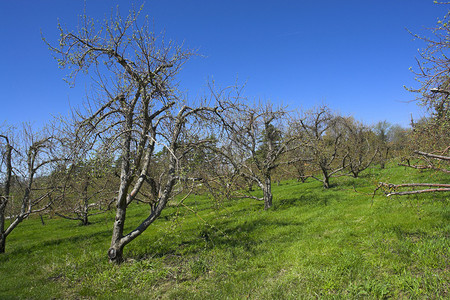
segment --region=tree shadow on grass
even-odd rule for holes
[[[15,256],[22,255],[28,255],[39,250],[53,249],[54,247],[65,243],[73,245],[73,249],[79,247],[81,243],[93,239],[97,240],[105,238],[111,235],[111,230],[104,230],[102,231],[93,232],[88,234],[84,233],[68,237],[52,238],[46,239],[28,244],[15,245],[13,249],[10,251],[8,251],[8,247],[5,254],[8,254],[5,261]]]
[[[280,199],[277,204],[275,198],[274,204],[273,210],[284,210],[289,209],[293,207],[312,206],[325,206],[329,205],[330,201],[339,199],[338,195],[334,195],[329,193],[325,193],[327,194],[315,192],[317,193],[312,193],[302,194],[296,197],[286,198]]]
[[[262,202],[248,200],[239,200],[227,202],[232,208],[226,212],[226,218],[216,218],[212,221],[206,221],[204,225],[200,225],[190,229],[180,228],[181,232],[167,233],[152,241],[140,240],[126,256],[138,260],[153,257],[172,257],[197,255],[206,249],[218,248],[231,249],[236,248],[246,252],[250,255],[257,255],[258,244],[267,243],[281,243],[288,242],[293,239],[292,235],[301,234],[303,228],[309,221],[300,221],[289,219],[283,220],[280,214],[284,211],[297,207],[309,206],[314,207],[324,207],[330,205],[330,201],[338,200],[340,195],[331,190],[323,190],[320,186],[320,190],[316,188],[299,191],[298,195],[277,198],[276,192],[274,196],[274,205],[268,212],[263,211]],[[169,220],[177,217],[175,210],[166,212],[164,219]],[[281,229],[291,226],[293,230]],[[204,222],[203,218],[200,222]]]
[[[269,231],[285,227],[295,227],[299,229],[292,231],[299,235],[301,228],[306,224],[302,222],[265,219],[263,215],[257,219],[247,220],[243,222],[237,222],[234,220],[222,220],[216,223],[212,226],[206,224],[197,228],[187,230],[183,230],[184,238],[175,243],[169,235],[162,238],[161,243],[147,243],[145,246],[145,253],[136,246],[136,252],[132,251],[125,256],[138,260],[151,258],[174,257],[188,257],[197,256],[204,251],[210,250],[214,248],[234,252],[241,252],[251,256],[259,255],[262,250],[258,246],[264,243],[281,243],[292,240],[292,236],[288,236],[274,233],[261,235],[259,232]]]

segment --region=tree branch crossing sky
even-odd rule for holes
[[[438,19],[446,14],[448,6],[434,4],[432,0],[380,0],[266,1],[147,0],[142,14],[149,15],[157,31],[165,30],[167,37],[192,49],[197,49],[200,55],[189,61],[179,76],[180,87],[191,98],[205,93],[208,80],[213,79],[222,87],[238,82],[246,83],[245,96],[287,105],[291,109],[308,109],[316,105],[325,104],[345,115],[350,115],[370,125],[383,120],[408,126],[412,114],[416,120],[425,113],[414,101],[416,95],[405,90],[403,86],[418,87],[409,68],[415,68],[417,50],[425,46],[407,31],[429,36],[427,28],[434,27]],[[99,20],[107,18],[118,4],[121,15],[126,16],[132,5],[138,8],[143,1],[16,0],[12,1],[0,1],[0,18],[1,56],[0,80],[1,92],[0,125],[4,122],[17,125],[27,121],[39,127],[54,115],[67,115],[71,106],[80,106],[88,92],[89,84],[80,80],[73,89],[62,80],[68,70],[59,70],[57,64],[41,38],[41,33],[51,42],[55,43],[60,35],[57,29],[58,19],[66,28],[75,29],[85,6],[88,15]]]

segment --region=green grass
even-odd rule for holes
[[[394,167],[387,170],[370,169],[358,179],[344,177],[331,180],[334,185],[330,190],[323,190],[319,182],[309,181],[304,184],[289,180],[273,186],[274,208],[264,212],[262,203],[251,200],[237,200],[219,203],[200,195],[191,196],[185,203],[198,214],[182,207],[168,207],[157,221],[141,236],[125,248],[126,262],[119,266],[108,264],[106,254],[110,240],[113,212],[92,218],[93,224],[86,227],[78,226],[76,222],[46,217],[44,227],[38,218],[24,221],[8,238],[6,253],[0,256],[0,299],[26,298],[31,299],[71,298],[128,299],[238,299],[367,298],[371,299],[392,298],[449,298],[450,214],[447,193],[416,196],[386,198],[379,193],[372,202],[371,195],[378,181],[398,183],[406,182],[449,181],[444,177],[431,173]],[[147,207],[141,204],[130,209],[127,223],[130,229],[144,217]]]

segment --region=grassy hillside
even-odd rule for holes
[[[319,182],[298,183],[290,180],[274,187],[274,208],[263,212],[263,204],[252,200],[243,200],[218,203],[200,195],[191,196],[185,203],[190,208],[173,206],[165,210],[161,218],[140,237],[125,248],[126,262],[120,266],[108,264],[106,254],[110,241],[113,212],[92,219],[93,224],[84,228],[73,222],[56,218],[44,218],[45,225],[37,218],[24,221],[8,239],[6,253],[0,256],[0,299],[29,298],[109,298],[228,299],[371,298],[449,298],[450,218],[448,194],[391,198],[369,196],[378,181],[389,181],[394,183],[439,180],[436,174],[394,167],[388,170],[373,169],[366,171],[360,179],[344,178],[334,179],[334,188],[324,191]],[[129,210],[128,225],[132,228],[145,214],[146,207],[140,204]]]

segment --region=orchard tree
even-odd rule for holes
[[[417,34],[413,34],[414,37],[426,43],[425,49],[419,50],[419,57],[416,58],[417,64],[417,68],[412,70],[419,84],[419,88],[409,88],[407,89],[418,94],[418,99],[421,105],[427,108],[435,120],[448,121],[450,117],[450,75],[450,61],[448,53],[450,49],[449,41],[450,37],[450,9],[442,19],[438,20],[436,27],[430,30],[429,36],[422,36]],[[441,4],[450,4],[449,2]]]
[[[346,158],[348,154],[343,146],[343,137],[342,132],[343,126],[343,122],[342,118],[333,114],[328,107],[324,106],[311,110],[305,113],[303,117],[298,118],[293,124],[292,132],[295,130],[299,140],[302,141],[302,145],[307,153],[311,155],[308,159],[314,167],[314,168],[308,176],[321,182],[326,189],[330,187],[330,178],[337,175],[346,168]],[[322,178],[317,177],[314,173],[317,171],[322,174]]]
[[[389,131],[392,125],[388,122],[385,119],[384,121],[377,122],[373,128],[373,132],[374,132],[377,138],[378,145],[377,148],[379,149],[378,154],[378,162],[379,162],[382,169],[384,169],[387,161],[389,157],[390,152],[389,135]]]
[[[263,191],[263,197],[261,198],[247,194],[243,196],[263,201],[265,210],[269,209],[272,205],[273,200],[272,189],[272,178],[274,170],[281,165],[289,163],[281,159],[285,153],[293,150],[294,141],[294,137],[289,135],[285,130],[285,126],[287,119],[287,112],[282,108],[274,108],[271,103],[263,104],[259,103],[252,106],[244,106],[236,108],[228,113],[223,115],[222,119],[226,134],[221,142],[221,146],[218,150],[220,154],[229,166],[231,170],[228,174],[233,178],[237,175],[242,178],[247,185],[254,183]],[[240,185],[238,189],[242,190]]]
[[[306,147],[306,140],[307,134],[300,124],[299,119],[292,119],[289,129],[295,136],[293,151],[291,151],[287,154],[289,163],[286,169],[290,176],[296,178],[298,183],[300,180],[303,184],[311,175],[313,175],[316,169],[315,165],[313,163],[313,153],[314,153],[310,147]]]
[[[177,89],[176,76],[185,62],[194,54],[150,30],[148,19],[140,24],[138,12],[132,11],[125,19],[118,13],[99,25],[86,15],[81,16],[79,29],[73,31],[60,27],[60,39],[56,46],[49,45],[60,66],[72,69],[68,79],[73,81],[79,72],[88,72],[97,86],[96,97],[91,98],[84,111],[78,111],[78,131],[99,137],[93,147],[101,147],[119,159],[119,181],[116,189],[116,213],[108,256],[110,262],[119,263],[123,260],[123,248],[144,232],[160,215],[173,195],[174,188],[184,174],[181,164],[184,157],[194,149],[210,142],[205,123],[226,108],[225,104],[210,106],[206,101],[188,101],[182,98]],[[125,232],[127,208],[139,197],[143,197],[142,193],[146,185],[152,192],[154,198],[148,207],[148,215],[129,232]],[[163,147],[167,154],[167,167],[158,174],[152,174],[151,171],[155,164],[156,154]]]
[[[11,137],[9,133],[2,133],[0,137],[2,141],[0,145],[0,151],[1,156],[0,167],[2,183],[2,189],[0,197],[0,253],[4,253],[6,245],[6,238],[8,234],[5,230],[6,207],[10,198],[10,191],[12,180],[12,154],[13,148],[11,140]]]
[[[67,168],[55,170],[53,176],[59,176],[65,179],[65,187],[60,196],[61,200],[53,206],[54,213],[62,218],[80,221],[82,225],[88,225],[90,217],[96,215],[104,213],[109,210],[110,206],[114,200],[115,189],[115,185],[118,180],[114,173],[114,169],[111,160],[103,157],[94,157],[88,160],[79,160],[75,163],[70,164]]]
[[[0,133],[0,177],[2,181],[0,195],[0,253],[4,253],[6,246],[6,240],[9,235],[24,220],[32,214],[43,212],[49,209],[55,199],[52,195],[63,188],[55,178],[51,176],[51,172],[60,162],[66,160],[61,141],[52,129],[47,129],[38,133],[33,131],[29,125],[24,125],[22,132],[18,134],[11,128]]]
[[[417,59],[418,67],[413,71],[419,84],[419,88],[410,88],[409,90],[418,94],[419,103],[428,109],[430,116],[418,124],[413,122],[412,139],[412,154],[414,159],[408,159],[406,165],[416,169],[426,169],[438,171],[446,174],[450,173],[449,165],[450,161],[450,88],[450,60],[448,55],[450,48],[450,25],[449,21],[450,11],[438,22],[436,27],[432,28],[428,37],[417,35],[413,36],[426,43],[426,47],[420,51]],[[377,189],[383,188],[388,196],[393,195],[404,195],[434,192],[450,192],[450,184],[443,184],[434,182],[428,183],[417,183],[395,184],[381,182]]]
[[[99,140],[100,136],[89,134],[91,128],[81,131],[76,121],[76,117],[59,119],[61,136],[65,138],[65,150],[70,153],[70,159],[53,171],[52,176],[59,178],[63,182],[64,188],[59,196],[60,200],[52,205],[52,212],[56,215],[66,219],[80,221],[82,225],[88,225],[91,216],[104,213],[111,208],[111,204],[113,203],[119,176],[115,164],[115,157],[107,150],[100,146]]]
[[[357,178],[359,174],[370,166],[378,153],[378,149],[375,140],[373,132],[361,123],[356,121],[351,117],[347,118],[343,118],[344,126],[344,146],[347,154],[345,164],[353,177]]]
[[[397,124],[392,124],[386,121],[380,121],[373,126],[372,131],[375,136],[376,147],[378,150],[378,154],[375,161],[379,163],[381,168],[384,169],[387,162],[390,158],[395,157],[403,156],[405,151],[408,151],[409,146],[409,141],[408,137],[410,134],[409,130]]]
[[[408,88],[408,90],[416,93],[421,105],[427,109],[429,113],[429,117],[420,122],[413,122],[413,136],[416,145],[420,147],[422,151],[429,152],[439,152],[444,155],[446,150],[450,145],[450,62],[449,56],[450,46],[449,42],[450,38],[450,10],[441,20],[438,20],[437,25],[431,29],[428,36],[422,36],[417,34],[413,34],[417,39],[423,41],[426,45],[424,49],[419,50],[419,56],[416,60],[418,66],[412,70],[419,84],[419,88]],[[439,5],[448,5],[448,2],[440,2]]]

